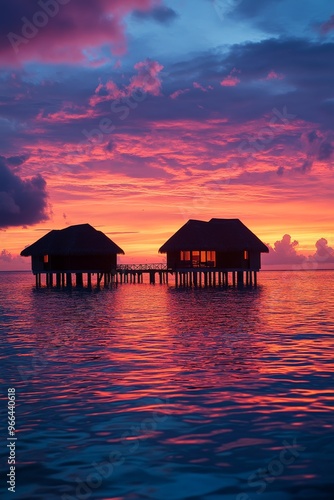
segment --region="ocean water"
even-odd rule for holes
[[[125,284],[111,289],[62,291],[34,288],[31,273],[0,273],[1,405],[1,498],[32,500],[78,499],[129,500],[267,500],[329,500],[334,498],[334,374],[334,271],[308,272],[260,272],[258,289],[176,289],[171,285]],[[16,404],[15,495],[7,490],[7,416],[7,388],[15,388]]]

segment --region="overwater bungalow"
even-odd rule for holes
[[[71,286],[73,273],[76,277],[76,286],[83,286],[83,273],[87,273],[87,283],[90,287],[92,274],[97,274],[97,284],[99,285],[104,277],[104,284],[110,283],[117,267],[117,254],[124,254],[124,251],[102,232],[97,230],[89,224],[72,225],[62,230],[52,230],[34,243],[23,250],[20,256],[32,256],[32,271],[36,278],[36,287],[41,286],[41,275],[46,274],[46,286],[53,286],[53,276],[55,275],[57,286]]]
[[[233,283],[243,284],[252,285],[257,283],[257,273],[261,267],[261,253],[268,253],[270,249],[238,219],[222,219],[214,218],[207,222],[198,220],[190,220],[184,225],[172,236],[166,242],[159,250],[160,253],[167,253],[167,268],[175,273],[176,283],[189,284],[195,284],[203,278],[205,284],[228,284],[228,272],[232,274]]]

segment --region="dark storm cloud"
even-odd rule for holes
[[[23,180],[9,168],[10,164],[17,163],[17,157],[5,158],[0,156],[0,228],[5,228],[13,226],[32,225],[48,219],[47,208],[47,200],[46,183],[42,176],[37,175],[28,180]]]
[[[171,22],[176,19],[178,15],[173,9],[168,7],[161,6],[155,8],[150,11],[146,12],[137,10],[133,12],[133,16],[139,20],[153,20],[161,24],[167,24]]]

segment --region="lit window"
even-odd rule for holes
[[[49,256],[48,255],[44,255],[43,261],[44,263],[48,263],[49,261]]]
[[[194,267],[198,267],[199,266],[200,258],[200,251],[196,250],[193,250],[192,253],[192,264]]]
[[[207,260],[213,262],[215,262],[216,258],[216,252],[214,251],[208,251],[207,254]]]
[[[247,260],[249,259],[249,254],[248,250],[244,250],[244,259]]]
[[[190,259],[190,251],[181,251],[181,261],[189,261]]]

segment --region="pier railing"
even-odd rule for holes
[[[117,271],[166,271],[167,269],[167,264],[163,263],[151,263],[147,264],[118,264],[117,267]]]

